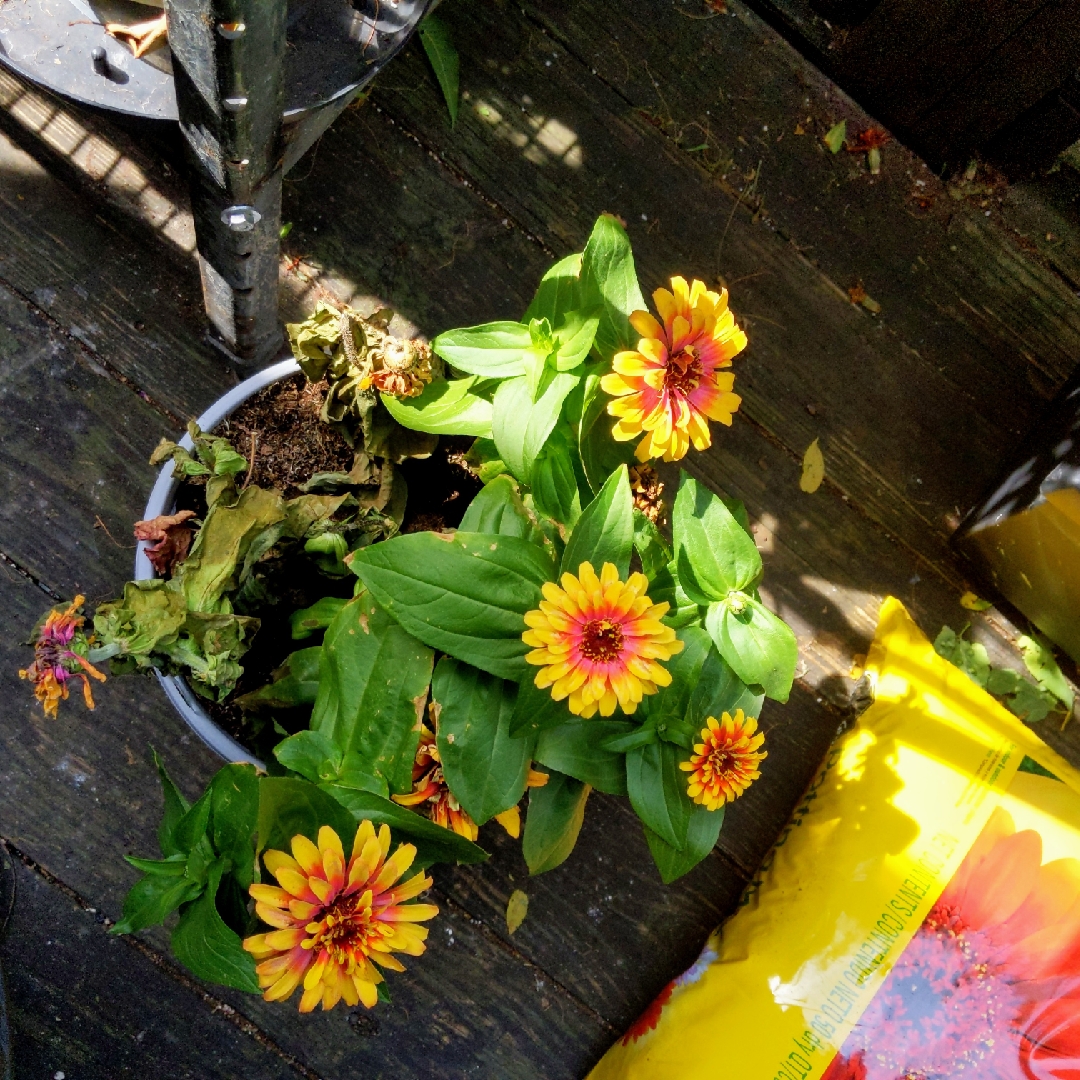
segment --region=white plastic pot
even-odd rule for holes
[[[264,765],[212,720],[199,698],[181,677],[164,675],[158,672],[157,677],[171,703],[199,738],[211,749],[227,761],[250,763],[264,769]],[[210,406],[196,421],[202,431],[211,431],[253,395],[275,382],[298,373],[300,369],[296,361],[290,359],[271,366],[245,380]],[[174,475],[174,464],[170,460],[162,467],[143,513],[143,519],[148,520],[173,511],[180,478]],[[151,580],[157,576],[145,552],[146,542],[140,541],[136,550],[134,580]],[[191,451],[194,445],[186,433],[178,444]]]

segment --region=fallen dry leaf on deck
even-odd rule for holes
[[[528,906],[528,896],[521,890],[514,890],[509,899],[506,912],[506,920],[509,933],[513,934],[520,926],[526,917]]]
[[[977,612],[986,610],[992,607],[992,602],[979,598],[973,591],[966,591],[960,599],[961,606],[968,610]]]
[[[802,465],[802,472],[799,485],[801,490],[807,493],[813,493],[817,491],[823,481],[825,474],[825,467],[823,454],[819,445],[819,440],[815,438],[805,452]]]
[[[851,153],[860,153],[869,151],[883,146],[890,141],[890,136],[883,128],[871,127],[860,132],[854,141],[846,144],[846,150]]]
[[[162,14],[156,18],[135,24],[106,23],[104,27],[106,33],[127,45],[135,58],[139,58],[153,49],[166,43],[167,37],[166,15]]]
[[[849,297],[852,303],[861,306],[875,314],[880,313],[882,309],[880,303],[867,295],[863,282],[859,281],[856,285],[849,287],[848,292]]]

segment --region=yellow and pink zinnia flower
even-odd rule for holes
[[[695,802],[715,811],[738,797],[760,776],[759,764],[768,754],[760,749],[764,741],[764,734],[757,734],[757,720],[738,709],[733,716],[725,712],[719,721],[713,716],[707,717],[707,725],[701,732],[702,742],[694,745],[694,753],[689,760],[680,764],[680,769],[689,773],[688,795]]]
[[[691,443],[700,451],[712,444],[708,421],[715,420],[729,426],[742,398],[732,392],[734,374],[723,370],[747,344],[746,334],[738,327],[727,305],[727,291],[711,292],[700,279],[690,285],[679,275],[671,279],[672,291],[657,289],[652,296],[663,325],[647,311],[636,311],[629,317],[633,327],[641,336],[636,350],[616,353],[612,372],[601,378],[602,389],[617,399],[609,403],[607,413],[619,418],[612,431],[616,441],[626,441],[645,434],[635,450],[639,462],[659,457],[668,462],[684,458]]]
[[[649,584],[644,574],[634,573],[623,583],[614,564],[605,563],[598,578],[590,562],[582,562],[577,576],[564,572],[560,584],[545,583],[540,607],[525,614],[524,642],[534,648],[524,658],[541,669],[534,678],[539,689],[550,687],[554,700],[567,699],[570,712],[588,719],[598,711],[605,717],[613,714],[617,705],[626,713],[633,714],[642,698],[671,683],[671,676],[659,661],[666,661],[684,648],[674,631],[660,621],[670,607],[667,603],[653,604],[645,592]]]
[[[266,850],[262,860],[279,885],[253,884],[248,891],[256,902],[256,915],[275,929],[246,938],[242,946],[257,959],[256,973],[266,1001],[286,1000],[303,981],[300,1012],[310,1012],[319,1002],[326,1011],[343,999],[350,1007],[360,1002],[370,1009],[376,1002],[383,977],[373,964],[397,972],[405,969],[393,952],[417,956],[424,952],[428,929],[415,924],[434,918],[439,909],[432,904],[406,903],[430,887],[433,881],[422,872],[397,885],[416,857],[416,846],[404,843],[388,858],[392,834],[385,824],[376,832],[370,820],[360,822],[348,861],[338,832],[326,825],[318,831],[318,844],[299,834],[291,842],[292,855],[276,850]]]

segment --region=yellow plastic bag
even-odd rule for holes
[[[866,667],[876,683],[874,703],[834,747],[733,917],[711,938],[696,965],[669,986],[591,1073],[589,1080],[937,1080],[952,1076],[992,1080],[1080,1080],[1080,773],[953,666],[938,656],[898,601],[886,600]],[[1017,770],[1026,757],[1059,779]]]

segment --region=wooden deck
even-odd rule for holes
[[[852,135],[873,122],[737,0],[716,16],[696,0],[447,2],[444,11],[462,55],[463,105],[454,132],[418,50],[391,66],[366,104],[348,110],[286,181],[285,220],[293,222],[281,274],[283,310],[293,318],[328,293],[361,306],[392,305],[419,332],[520,315],[545,264],[582,244],[598,212],[626,218],[647,289],[674,273],[726,281],[752,344],[736,366],[744,409],[688,467],[748,504],[766,562],[767,598],[798,631],[802,659],[791,703],[763,711],[770,755],[761,780],[729,813],[717,851],[675,887],[660,885],[636,820],[622,801],[593,795],[577,851],[563,867],[530,881],[518,847],[488,827],[489,864],[437,873],[440,918],[427,954],[393,983],[393,1005],[310,1016],[198,983],[176,968],[160,930],[122,941],[105,935],[135,874],[120,856],[153,853],[160,797],[149,754],[154,745],[190,796],[217,768],[150,681],[110,680],[91,715],[77,704],[46,722],[14,674],[28,654],[16,647],[50,597],[109,598],[131,571],[130,531],[152,481],[149,450],[236,381],[205,342],[183,184],[145,136],[56,101],[0,71],[0,728],[0,835],[22,862],[16,921],[0,953],[11,985],[17,1077],[182,1077],[560,1080],[581,1077],[734,905],[848,712],[851,658],[866,649],[883,595],[900,596],[929,634],[972,618],[957,602],[966,584],[946,542],[959,516],[980,494],[1080,356],[1077,254],[1064,220],[1022,189],[958,199],[900,144],[886,145],[878,178],[856,154],[829,155],[819,136],[841,118]],[[994,656],[1016,663],[1010,622],[993,610],[973,620]],[[827,481],[813,496],[798,490],[801,455],[815,437],[825,452]],[[528,919],[511,939],[504,908],[515,887],[530,894]],[[1039,733],[1080,764],[1080,724]],[[882,312],[852,305],[847,290],[861,281]]]

